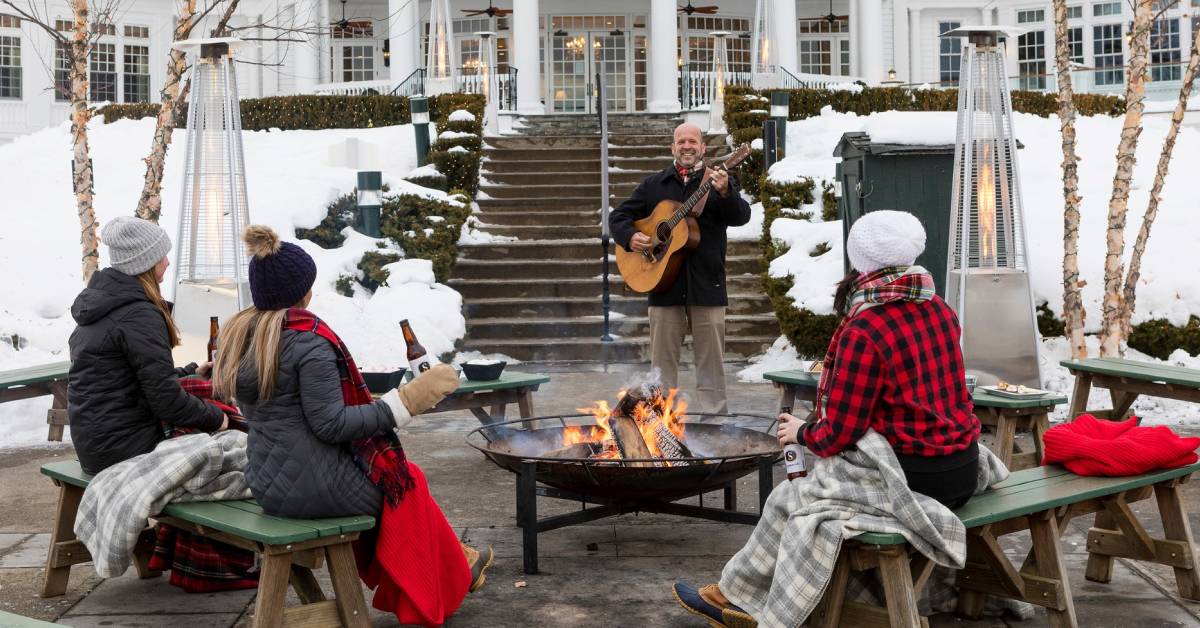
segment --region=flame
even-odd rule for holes
[[[667,457],[658,445],[655,431],[661,427],[668,429],[676,438],[683,440],[685,430],[687,402],[678,397],[678,389],[670,389],[665,397],[660,397],[650,404],[640,403],[633,409],[633,417],[646,444],[652,455],[658,457]],[[564,447],[584,442],[602,444],[603,450],[591,457],[601,459],[620,459],[609,421],[614,411],[605,400],[597,400],[591,407],[577,408],[578,412],[593,415],[597,425],[577,426],[568,426],[563,431],[562,443]],[[617,393],[618,401],[625,397],[627,391],[622,390]]]
[[[982,144],[979,174],[977,185],[977,201],[980,242],[980,251],[979,260],[980,266],[995,265],[996,242],[995,223],[995,186],[991,151],[992,147],[990,141]]]

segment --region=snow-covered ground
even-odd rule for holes
[[[29,343],[21,352],[0,344],[0,371],[67,359],[67,339],[74,326],[68,308],[82,286],[79,259],[79,222],[74,210],[70,176],[71,147],[68,127],[64,125],[19,138],[0,148],[0,186],[7,192],[0,220],[0,335],[18,334]],[[402,180],[417,165],[411,125],[361,129],[245,132],[243,136],[251,222],[269,225],[290,241],[296,227],[313,227],[325,216],[327,203],[355,188],[357,170],[379,169],[391,191],[446,200],[447,194]],[[341,274],[357,274],[356,263],[363,252],[377,249],[375,240],[348,230],[345,245],[330,251],[303,240],[297,242],[317,260],[318,272],[311,309],[329,321],[347,343],[359,364],[383,367],[403,364],[404,344],[396,321],[408,317],[424,346],[434,355],[449,351],[466,330],[458,292],[436,283],[428,260],[403,260],[389,266],[389,284],[371,295],[360,289],[353,298],[338,295],[333,284]],[[116,216],[134,214],[155,120],[123,120],[107,126],[97,119],[92,122],[90,135],[96,184],[95,210],[101,226]],[[47,397],[0,404],[0,446],[44,443]],[[163,182],[163,213],[160,224],[176,239],[185,130],[176,131]],[[359,140],[359,155],[378,155],[360,168],[345,165],[346,140]],[[173,281],[173,265],[164,284],[168,295]],[[102,245],[100,266],[107,266],[107,250]]]
[[[1180,131],[1149,244],[1143,258],[1134,323],[1163,317],[1180,326],[1200,310],[1200,256],[1192,254],[1200,227],[1200,200],[1191,192],[1190,177],[1200,170],[1200,132],[1186,127]],[[1035,298],[1055,311],[1062,311],[1062,220],[1061,143],[1058,120],[1017,113],[1014,119],[1015,132],[1025,148],[1018,153],[1020,183],[1026,216],[1031,280]],[[834,179],[836,160],[831,153],[844,132],[865,131],[878,143],[953,144],[955,112],[886,112],[863,116],[839,113],[827,108],[817,117],[788,123],[787,158],[774,165],[768,176],[780,183],[810,177],[820,182]],[[1122,122],[1120,118],[1086,117],[1077,120],[1079,171],[1082,216],[1079,241],[1079,266],[1083,280],[1088,332],[1099,330],[1108,203],[1115,166],[1115,154]],[[833,287],[843,273],[840,222],[822,223],[816,210],[813,222],[781,218],[772,223],[771,235],[791,248],[769,265],[772,276],[794,275],[798,279],[789,293],[799,305],[817,313],[831,313]],[[1125,256],[1128,260],[1146,204],[1169,118],[1145,118],[1130,197]],[[1150,422],[1200,427],[1200,404],[1142,398],[1133,409]],[[1070,395],[1074,379],[1057,363],[1070,356],[1063,339],[1045,339],[1041,348],[1043,387]],[[806,366],[783,339],[738,374],[743,381],[761,381],[761,372]],[[1183,366],[1200,367],[1200,360],[1179,350],[1167,361]],[[1103,407],[1109,401],[1107,390],[1094,391],[1090,406]],[[828,244],[829,251],[815,258],[809,255],[817,245]],[[1136,359],[1155,360],[1132,350],[1126,356]],[[1057,419],[1067,412],[1065,405],[1057,412]]]

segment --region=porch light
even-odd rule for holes
[[[411,120],[414,127],[414,133],[418,165],[422,166],[428,164],[428,155],[430,147],[428,101],[425,96],[415,96],[410,99],[410,106]]]
[[[380,218],[382,202],[382,173],[378,171],[359,171],[357,175],[357,203],[359,215],[357,230],[365,235],[376,238],[381,237],[380,224]]]
[[[895,70],[896,69],[889,69],[887,76],[889,81],[896,81],[897,79],[897,74]]]

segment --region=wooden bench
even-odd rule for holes
[[[1133,403],[1140,394],[1200,403],[1200,370],[1148,362],[1118,358],[1086,358],[1061,362],[1076,378],[1069,415],[1072,419],[1086,412],[1099,418],[1124,419],[1128,416]],[[1088,399],[1093,386],[1109,389],[1114,406],[1110,409],[1087,409]]]
[[[48,395],[53,395],[52,405],[47,414],[48,432],[48,441],[62,441],[64,427],[68,424],[67,411],[67,383],[70,366],[69,360],[37,366],[0,372],[0,403]]]
[[[307,520],[280,518],[266,515],[252,499],[214,502],[171,503],[154,519],[181,529],[260,554],[262,559],[254,622],[254,627],[311,626],[338,626],[369,627],[370,622],[351,544],[361,533],[374,527],[374,517],[362,516]],[[71,566],[92,560],[87,549],[75,536],[73,528],[80,501],[91,477],[82,471],[77,461],[63,461],[42,465],[41,472],[52,479],[60,489],[57,513],[50,541],[42,592],[43,597],[62,595],[66,591]],[[154,544],[154,531],[149,527],[136,544],[134,564],[142,578],[158,576],[145,566]],[[327,599],[311,570],[327,563],[336,599]],[[303,604],[298,607],[284,607],[289,583]]]
[[[63,625],[18,615],[0,610],[0,628],[49,628],[55,626],[61,626]]]
[[[998,396],[977,388],[973,395],[975,412],[982,425],[995,429],[996,441],[992,451],[1011,469],[1017,470],[1040,465],[1044,452],[1042,437],[1049,426],[1049,414],[1056,405],[1067,402],[1066,396],[1053,393],[1036,399],[1017,400]],[[796,400],[803,401],[811,405],[815,400],[820,374],[802,370],[788,370],[763,373],[763,377],[780,389],[780,407],[795,407]],[[1031,432],[1034,442],[1034,452],[1020,452],[1016,445],[1015,438],[1017,429],[1026,429]]]
[[[1200,583],[1195,564],[1192,535],[1179,488],[1199,468],[1200,464],[1133,477],[1107,478],[1077,476],[1058,466],[1037,467],[1018,472],[954,512],[967,528],[967,566],[958,573],[956,585],[959,589],[958,615],[972,619],[981,617],[985,593],[1029,602],[1047,609],[1050,627],[1078,626],[1059,538],[1068,522],[1077,517],[1102,512],[1110,523],[1089,529],[1087,539],[1088,561],[1086,578],[1098,582],[1111,582],[1114,556],[1173,566],[1180,597],[1200,601]],[[810,627],[858,626],[925,627],[928,621],[917,614],[917,601],[933,570],[933,563],[912,549],[900,535],[868,533],[846,542],[836,562],[830,584],[808,623]],[[882,582],[886,606],[873,606],[844,599],[850,572],[876,569]],[[1132,513],[1129,504],[1155,496],[1165,538],[1153,538]],[[1026,530],[1031,534],[1032,548],[1021,564],[1014,564],[1005,556],[998,538]]]

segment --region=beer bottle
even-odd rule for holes
[[[426,350],[418,341],[407,319],[400,321],[404,340],[407,346],[407,352],[406,356],[409,363],[410,371],[414,377],[430,369],[431,365]]]
[[[210,334],[207,346],[207,360],[211,363],[215,363],[217,348],[218,344],[217,344],[219,329],[218,316],[210,316]]]
[[[802,448],[798,443],[789,443],[783,447],[783,454],[788,481],[798,478],[807,477],[807,472],[804,460]],[[791,413],[791,407],[785,406],[781,408],[781,413]]]

